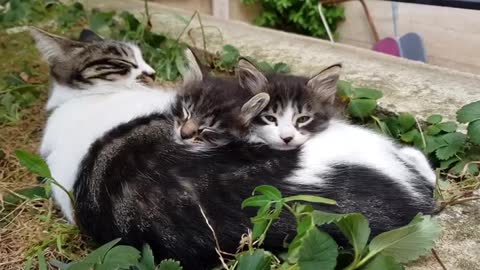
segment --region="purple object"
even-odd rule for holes
[[[399,43],[396,39],[388,37],[379,41],[373,46],[373,50],[379,52],[391,55],[400,57],[401,55],[401,51]]]

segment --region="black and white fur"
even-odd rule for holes
[[[286,151],[272,149],[266,144],[253,144],[237,141],[204,151],[190,151],[194,145],[177,143],[175,137],[174,120],[165,114],[152,114],[119,126],[94,143],[82,163],[74,189],[77,202],[75,210],[77,222],[83,231],[102,243],[121,236],[122,241],[139,247],[145,243],[149,243],[158,259],[171,258],[180,260],[186,269],[209,269],[218,263],[213,236],[200,211],[201,206],[215,231],[223,250],[233,252],[237,246],[239,238],[250,226],[249,218],[254,214],[254,209],[240,210],[241,202],[248,197],[256,186],[263,184],[275,185],[285,196],[296,194],[313,194],[337,200],[338,206],[315,205],[319,209],[337,212],[361,212],[369,218],[372,235],[407,224],[417,213],[430,214],[434,208],[432,171],[415,164],[412,160],[416,153],[407,158],[410,153],[373,132],[337,121],[330,121],[328,126],[305,142],[302,147]],[[265,244],[268,249],[280,250],[285,237],[294,235],[294,221],[285,215],[271,229]],[[338,238],[338,232],[327,227],[328,231]],[[220,87],[212,91],[223,91]]]

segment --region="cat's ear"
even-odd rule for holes
[[[93,31],[89,29],[83,29],[80,34],[79,39],[79,41],[84,42],[95,42],[104,41],[104,38],[97,34]]]
[[[337,89],[337,84],[340,74],[342,68],[342,64],[335,64],[323,70],[319,73],[311,78],[307,83],[307,86],[309,90],[314,92],[321,101],[326,102],[332,103],[334,102]]]
[[[186,86],[199,82],[203,81],[203,74],[197,58],[191,49],[187,48],[186,50],[185,48],[184,54],[186,61],[186,69],[184,73],[183,71],[183,85]]]
[[[34,27],[30,27],[30,32],[36,43],[36,46],[42,55],[45,60],[51,65],[57,61],[61,61],[66,59],[70,57],[69,55],[76,50],[83,47],[82,43],[51,34],[38,28]]]
[[[241,109],[241,117],[244,125],[248,125],[252,120],[255,117],[260,114],[263,109],[268,105],[270,98],[270,96],[266,93],[259,93],[254,96],[243,105]]]
[[[245,58],[241,58],[238,62],[236,69],[236,73],[238,77],[240,86],[254,94],[257,94],[263,92],[268,82],[267,78],[265,76],[258,68]]]

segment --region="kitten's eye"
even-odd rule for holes
[[[268,122],[276,122],[276,118],[273,116],[269,115],[265,115],[261,117]]]
[[[310,120],[312,118],[309,116],[302,116],[298,118],[297,118],[296,122],[299,124],[305,123],[306,122]]]
[[[209,128],[200,128],[202,129],[198,129],[198,134],[201,134],[205,132],[206,133],[216,133],[218,132],[214,130]]]
[[[183,114],[183,118],[184,120],[188,120],[190,118],[190,114],[188,110],[184,107],[182,107]]]

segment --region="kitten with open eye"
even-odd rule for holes
[[[334,103],[337,83],[342,65],[337,64],[327,68],[311,78],[273,73],[265,75],[247,60],[241,59],[238,64],[237,69],[240,85],[251,92],[255,93],[266,92],[270,97],[268,106],[252,121],[250,141],[264,143],[275,149],[286,150],[298,148],[314,135],[327,128],[330,121],[336,114]]]

